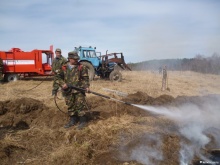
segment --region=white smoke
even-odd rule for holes
[[[194,152],[192,152],[194,148],[193,147],[192,145],[188,145],[184,143],[181,143],[180,158],[180,164],[183,165],[188,165],[190,159],[191,160],[192,160],[194,156]]]
[[[162,153],[158,154],[158,150],[155,148],[154,148],[147,146],[137,146],[137,147],[133,149],[131,154],[130,157],[131,160],[135,160],[143,164],[152,164],[152,161],[150,160],[162,160]]]
[[[120,152],[120,159],[126,161],[136,161],[143,164],[155,164],[153,163],[159,161],[163,160],[163,155],[161,150],[160,149],[162,145],[162,143],[161,139],[159,135],[143,135],[143,137],[137,139],[132,142],[132,144],[129,144],[125,146],[120,149],[123,152]],[[141,140],[141,144],[140,142]]]
[[[158,107],[138,105],[133,105],[147,111],[157,114],[163,115],[176,122],[179,128],[179,133],[191,143],[187,144],[183,141],[181,142],[180,159],[180,163],[182,165],[191,163],[195,155],[204,160],[206,157],[201,153],[201,149],[204,149],[211,139],[207,136],[210,135],[215,139],[216,146],[220,146],[219,134],[211,130],[214,128],[218,130],[220,127],[220,98],[216,96],[211,96],[211,98],[206,97],[206,100],[200,100],[199,104],[191,103],[187,103],[180,105],[176,107]]]

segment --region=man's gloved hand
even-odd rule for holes
[[[88,88],[86,88],[86,93],[90,93],[90,89]]]
[[[67,83],[66,85],[65,83],[62,87],[63,90],[67,89],[68,87]]]

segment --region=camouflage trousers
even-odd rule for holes
[[[72,93],[70,94],[65,96],[65,100],[66,104],[68,107],[68,112],[69,116],[77,115],[80,116],[84,116],[85,114],[86,102],[85,98],[85,94],[81,93]]]
[[[59,88],[59,84],[58,81],[59,83],[59,78],[55,75],[54,77],[53,84],[53,90],[52,90],[55,94],[58,90]]]

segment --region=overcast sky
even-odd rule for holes
[[[8,50],[14,47],[18,47],[25,51],[29,51],[35,49],[49,49],[49,45],[54,45],[54,49],[58,47],[62,49],[63,54],[66,58],[68,52],[73,50],[75,46],[97,46],[97,51],[101,51],[103,55],[107,49],[110,52],[124,52],[126,62],[137,62],[145,60],[179,58],[189,58],[193,57],[197,54],[201,54],[206,56],[210,56],[215,52],[220,54],[220,0],[107,0],[19,0],[0,0],[0,50]]]

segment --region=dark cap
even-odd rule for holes
[[[79,57],[77,52],[75,51],[70,52],[68,54],[68,58],[73,59],[79,60]]]
[[[58,48],[54,51],[57,52],[61,52],[61,50],[62,49]]]

